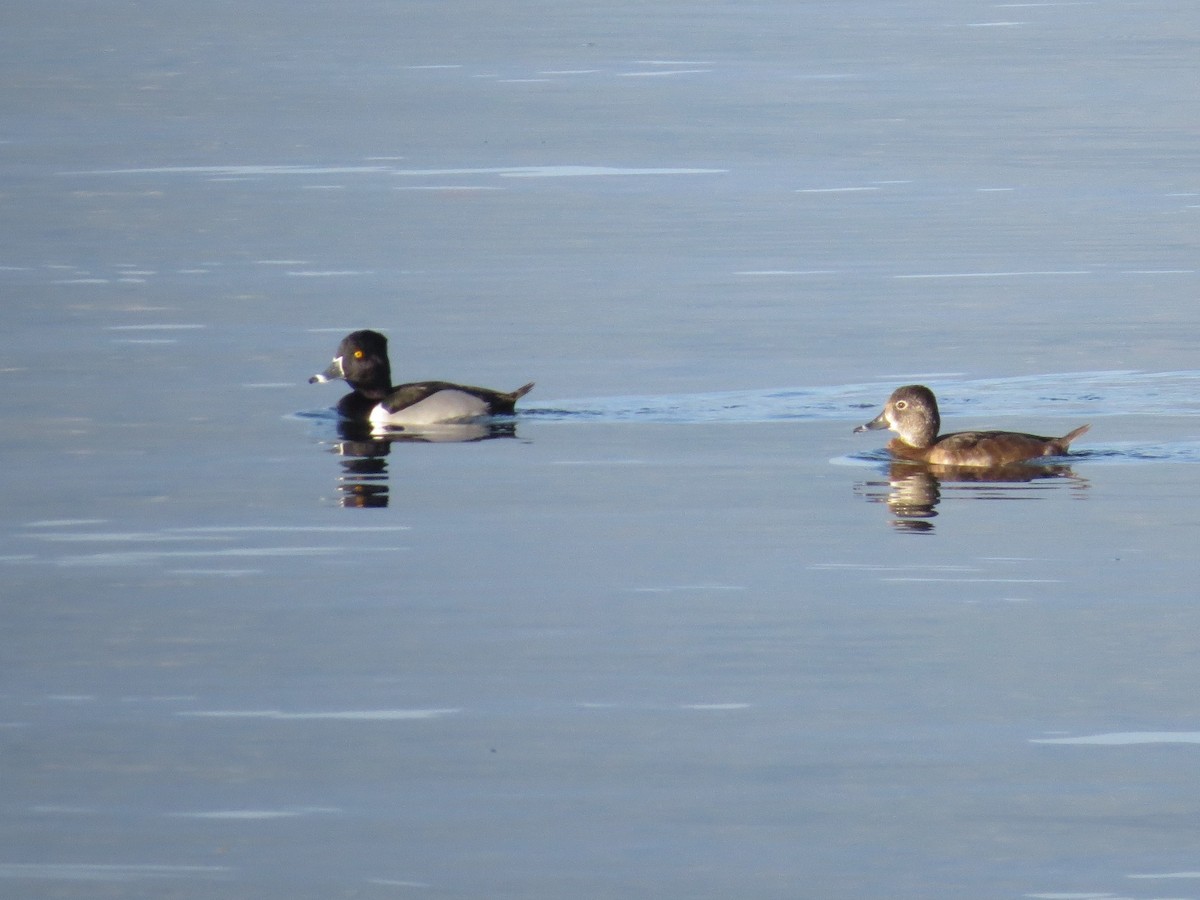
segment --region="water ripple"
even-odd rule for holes
[[[1118,370],[1051,374],[989,379],[958,379],[947,374],[913,373],[899,374],[880,381],[822,387],[798,387],[672,395],[631,395],[526,403],[520,415],[544,421],[633,421],[679,423],[745,423],[779,421],[856,420],[864,411],[880,409],[893,388],[904,383],[921,382],[930,386],[938,395],[944,418],[968,415],[973,417],[1044,416],[1093,418],[1117,415],[1200,415],[1200,370],[1153,372]],[[1174,453],[1174,448],[1163,448],[1161,452]]]

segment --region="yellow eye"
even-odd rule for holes
[[[362,350],[355,350],[353,355],[355,359],[361,359],[364,355]]]

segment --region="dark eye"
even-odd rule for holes
[[[902,400],[895,402],[895,409],[902,410],[906,408],[908,404],[907,401]]]
[[[355,359],[361,359],[364,355],[362,350],[355,350],[353,354]]]

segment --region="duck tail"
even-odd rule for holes
[[[1090,429],[1090,424],[1085,424],[1073,430],[1064,436],[1054,439],[1053,444],[1061,449],[1065,455],[1071,442],[1082,435]]]
[[[535,386],[535,382],[530,382],[511,392],[511,396],[514,402],[528,393]]]

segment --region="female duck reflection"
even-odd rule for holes
[[[515,423],[492,420],[488,417],[514,414],[516,401],[532,389],[533,382],[509,392],[439,381],[392,385],[386,337],[372,330],[359,330],[344,337],[329,367],[309,379],[310,384],[342,378],[353,390],[338,401],[339,431],[343,439],[334,451],[343,456],[342,501],[345,506],[379,507],[388,505],[386,457],[393,442],[465,442],[515,436]]]
[[[961,467],[921,464],[908,461],[894,461],[888,464],[887,480],[871,480],[855,485],[855,492],[870,502],[884,502],[895,517],[892,523],[897,530],[915,532],[933,532],[934,524],[931,520],[938,515],[937,508],[943,497],[943,485],[948,484],[957,497],[976,499],[1029,499],[1037,492],[1062,486],[1064,482],[1075,490],[1087,490],[1087,480],[1075,474],[1069,465],[1019,463],[995,467]]]
[[[993,485],[989,489],[969,488],[977,497],[998,497],[998,483],[1028,483],[1045,479],[1069,478],[1078,486],[1086,486],[1086,482],[1075,477],[1069,466],[1063,464],[1037,465],[1032,460],[1068,456],[1070,443],[1089,429],[1086,424],[1061,437],[1046,437],[1024,433],[997,431],[972,431],[939,435],[940,418],[935,395],[924,385],[907,385],[894,391],[878,417],[856,428],[855,432],[887,428],[899,434],[886,447],[896,461],[890,464],[886,493],[882,495],[875,489],[886,485],[869,481],[863,494],[873,501],[885,500],[897,517],[896,528],[930,532],[940,498],[942,481]]]

